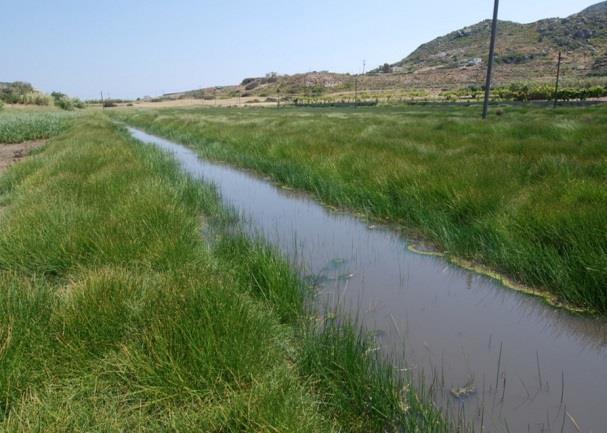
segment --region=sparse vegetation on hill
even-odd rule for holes
[[[602,75],[595,63],[607,48],[607,9],[604,2],[566,18],[551,18],[528,24],[499,21],[496,54],[496,82],[508,84],[513,81],[540,81],[553,80],[555,72],[555,63],[559,50],[564,53],[563,75],[571,79],[582,79],[589,76]],[[490,32],[490,21],[485,21],[445,35],[421,46],[409,56],[395,65],[408,73],[414,74],[424,72],[428,80],[438,83],[464,83],[474,78],[474,70],[481,69],[487,58],[487,43]],[[454,76],[453,71],[459,71]]]

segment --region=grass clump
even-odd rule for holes
[[[371,216],[400,223],[435,243],[449,254],[493,269],[520,283],[551,292],[561,302],[602,313],[607,312],[607,194],[607,155],[604,144],[607,139],[607,110],[602,106],[547,109],[528,107],[504,107],[500,115],[485,123],[479,119],[477,107],[417,106],[351,110],[345,109],[303,109],[267,110],[185,109],[133,110],[116,113],[121,119],[152,132],[192,146],[204,157],[227,162],[268,174],[275,180],[311,192],[324,202],[364,212]]]
[[[406,425],[418,426],[407,431],[447,432],[447,426],[432,409],[431,429],[417,422],[418,410],[404,410],[408,400],[399,394],[401,383],[387,367],[367,355],[363,341],[347,330],[343,336],[312,327],[306,318],[304,292],[293,271],[267,247],[244,238],[221,224],[229,220],[221,209],[213,189],[186,178],[169,157],[149,146],[134,141],[101,114],[79,117],[68,131],[53,139],[43,151],[10,168],[0,179],[0,194],[7,205],[0,213],[0,432],[129,431],[290,432],[395,431]],[[212,237],[201,238],[201,225],[213,225]]]

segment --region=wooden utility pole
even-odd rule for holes
[[[560,50],[558,56],[557,71],[556,80],[554,96],[554,108],[557,108],[558,100],[559,85],[560,77],[560,70],[561,68],[562,54]]]
[[[496,38],[497,30],[498,14],[499,4],[499,0],[495,0],[494,5],[493,19],[492,22],[491,37],[489,54],[487,70],[487,74],[485,88],[485,94],[482,117],[483,119],[487,118],[490,94],[492,74],[493,65],[494,59]]]

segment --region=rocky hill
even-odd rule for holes
[[[334,73],[325,71],[290,75],[267,74],[263,77],[247,78],[238,85],[203,89],[166,95],[165,98],[183,98],[192,97],[210,99],[218,97],[258,96],[263,97],[290,96],[321,96],[329,94],[352,93],[355,87],[362,91],[374,91],[392,89],[450,89],[473,85],[480,86],[484,81],[490,34],[490,19],[447,34],[422,45],[406,58],[394,64],[386,64],[362,76]],[[523,82],[544,83],[553,82],[556,70],[556,64],[559,50],[563,55],[562,75],[565,82],[589,82],[598,80],[607,81],[607,0],[566,18],[550,18],[527,24],[504,21],[499,21],[494,84],[501,85]]]
[[[499,21],[496,51],[496,81],[501,82],[524,81],[543,81],[553,79],[559,50],[563,53],[563,75],[570,78],[581,78],[606,75],[607,51],[607,0],[590,7],[567,18],[551,18],[528,24],[521,24],[504,21]],[[491,22],[488,20],[453,32],[422,45],[409,56],[392,66],[393,71],[409,75],[422,75],[421,81],[432,83],[454,83],[478,82],[478,78],[486,68],[486,63]]]

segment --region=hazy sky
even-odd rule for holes
[[[493,0],[237,0],[96,0],[3,0],[0,9],[0,81],[26,80],[45,91],[59,90],[84,98],[97,98],[100,90],[114,97],[134,97],[214,85],[233,84],[248,76],[259,76],[271,71],[290,73],[320,70],[343,72],[360,72],[363,58],[370,69],[382,63],[398,61],[421,44],[438,36],[490,17],[492,13]],[[500,19],[528,22],[551,16],[568,16],[600,0],[501,0]]]

